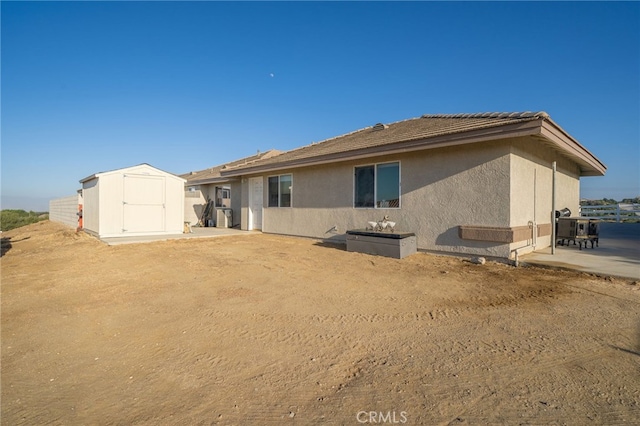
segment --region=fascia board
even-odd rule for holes
[[[209,184],[228,183],[233,182],[239,180],[236,178],[230,177],[226,177],[222,178],[215,178],[195,180],[189,181],[187,180],[185,183],[186,186],[203,185]]]
[[[577,163],[586,168],[580,172],[582,176],[603,176],[607,169],[606,165],[597,158],[576,140],[567,133],[559,126],[550,119],[546,119],[543,123],[541,129],[541,135],[558,147],[560,151],[566,153],[569,157],[574,159]]]
[[[94,179],[98,177],[99,174],[93,174],[91,175],[86,177],[80,180],[79,182],[83,184],[84,183]]]

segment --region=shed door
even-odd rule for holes
[[[263,177],[258,177],[256,178],[249,178],[249,205],[248,230],[262,230],[262,219],[263,197]]]
[[[123,207],[123,233],[129,233],[152,232],[165,232],[165,178],[161,176],[134,175],[128,174],[124,176]]]

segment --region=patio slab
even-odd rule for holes
[[[211,238],[234,235],[246,235],[257,234],[260,232],[248,231],[244,231],[236,229],[226,228],[204,227],[192,227],[192,233],[183,234],[165,235],[139,236],[116,237],[108,238],[102,238],[101,241],[109,245],[131,244],[170,240],[180,239]]]
[[[561,246],[556,246],[556,254],[552,256],[550,247],[522,256],[522,262],[528,264],[572,269],[604,276],[613,276],[640,280],[640,223],[610,223],[602,222],[600,228],[599,247],[579,249],[577,245]]]

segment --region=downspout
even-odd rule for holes
[[[551,218],[552,230],[551,237],[552,235],[551,248],[551,254],[555,256],[556,246],[556,219],[555,215],[556,207],[556,172],[557,170],[556,161],[553,161],[552,166],[552,205]]]
[[[530,227],[531,231],[531,240],[527,240],[527,244],[516,249],[510,250],[514,255],[514,266],[519,267],[519,260],[520,250],[531,247],[535,250],[537,243],[537,229],[536,214],[537,174],[537,169],[534,168],[533,196],[533,220],[528,222],[528,226]]]
[[[537,245],[538,228],[537,223],[536,205],[537,203],[537,168],[534,168],[534,173],[533,196],[533,220],[531,224],[532,230],[532,245],[535,252]]]
[[[537,232],[537,227],[535,222],[533,221],[529,221],[528,224],[532,231],[532,236],[531,243],[527,242],[527,244],[511,251],[514,253],[514,266],[518,267],[519,265],[519,260],[520,250],[530,247],[532,247],[535,249],[536,245],[534,233]]]

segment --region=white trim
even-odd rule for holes
[[[264,227],[264,176],[260,176],[256,177],[252,177],[247,180],[248,190],[249,202],[247,220],[248,218],[247,229],[250,230],[255,230],[254,226],[253,209],[253,191],[252,180],[261,180],[262,184],[262,199],[260,204],[261,206],[261,214],[260,212],[261,220],[260,229],[261,231]]]

